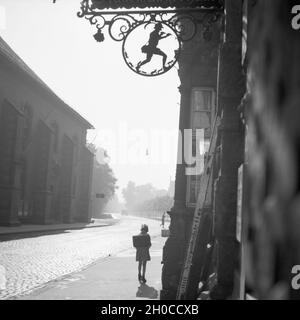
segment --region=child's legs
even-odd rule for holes
[[[142,261],[138,261],[138,274],[141,275]]]
[[[146,266],[147,262],[146,260],[142,262],[142,268],[143,266],[142,271],[143,277],[145,277],[146,270]]]

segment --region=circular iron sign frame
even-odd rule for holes
[[[123,58],[128,67],[134,72],[140,75],[150,77],[158,76],[166,73],[176,64],[180,55],[182,46],[175,30],[169,25],[160,21],[158,22],[145,22],[137,25],[125,36],[122,46],[122,52]],[[154,25],[153,31],[147,33],[148,37],[148,42],[144,41],[140,47],[135,43],[134,55],[143,55],[144,59],[142,60],[135,58],[133,62],[126,46],[131,38],[138,29],[146,28],[150,25]],[[165,46],[165,50],[161,47],[160,42],[169,37],[173,37],[173,41],[174,45],[173,49]],[[153,60],[155,60],[154,67],[148,71],[149,65],[153,64]],[[171,54],[167,54],[166,51],[171,51],[174,55],[170,58]],[[171,41],[168,41],[170,46]],[[171,32],[164,32],[167,30]]]

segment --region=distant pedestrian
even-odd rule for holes
[[[144,223],[141,227],[141,231],[139,235],[133,236],[133,244],[136,249],[136,260],[138,263],[138,278],[139,282],[144,283],[146,283],[145,275],[146,271],[146,267],[147,261],[151,260],[150,256],[149,249],[151,246],[151,238],[149,234],[148,233],[148,226]]]

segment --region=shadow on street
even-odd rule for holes
[[[141,284],[139,288],[138,286],[138,290],[136,294],[136,298],[137,297],[141,298],[140,297],[152,299],[157,299],[158,295],[158,291],[153,287],[149,287],[149,286],[145,284]]]

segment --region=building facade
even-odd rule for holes
[[[211,31],[210,41],[205,40],[201,34],[196,35],[194,39],[184,44],[182,52],[179,61],[179,76],[181,84],[179,89],[181,94],[179,128],[182,135],[186,129],[191,130],[192,138],[187,140],[192,141],[192,145],[187,148],[184,143],[184,139],[180,146],[179,154],[184,155],[185,150],[190,149],[193,157],[196,157],[197,148],[196,143],[196,130],[204,130],[203,135],[206,147],[211,135],[211,128],[216,115],[217,91],[218,57],[218,48],[220,40],[220,27],[218,23]],[[195,209],[197,195],[199,191],[201,175],[201,168],[198,170],[196,163],[187,163],[183,161],[177,164],[175,186],[174,206],[169,213],[171,218],[170,235],[163,249],[162,289],[161,296],[162,299],[175,299],[186,249],[187,242],[190,236],[191,225]]]
[[[291,274],[293,267],[299,264],[299,218],[298,184],[299,158],[299,126],[296,120],[299,102],[299,53],[300,46],[299,33],[291,27],[293,1],[246,0],[242,1],[225,0],[223,17],[216,26],[216,33],[220,35],[215,47],[208,49],[212,59],[205,62],[206,43],[197,52],[197,46],[185,47],[185,54],[179,62],[179,74],[181,81],[181,105],[179,129],[194,128],[191,119],[196,119],[194,98],[195,92],[204,97],[203,90],[211,91],[205,95],[216,95],[216,103],[209,103],[203,108],[203,98],[198,99],[198,109],[211,109],[212,118],[218,117],[220,122],[216,129],[216,146],[210,155],[213,159],[209,185],[191,268],[186,298],[197,299],[202,291],[207,291],[210,299],[246,299],[249,294],[256,298],[269,299],[299,299],[299,292],[291,286]],[[195,200],[193,193],[199,194],[201,184],[197,185],[197,176],[186,176],[187,164],[177,165],[175,189],[175,203],[170,213],[171,219],[170,236],[164,247],[161,299],[175,299],[180,284],[187,246],[191,236],[191,225],[194,212],[191,208]],[[210,133],[214,129],[211,120]],[[207,97],[207,101],[215,100]]]
[[[59,98],[13,51],[1,37],[0,40],[0,168],[0,224],[9,226],[24,223],[35,223],[39,224],[54,223],[70,223],[74,221],[90,222],[90,190],[92,171],[93,155],[86,147],[86,138],[87,130],[93,128],[91,124]]]

